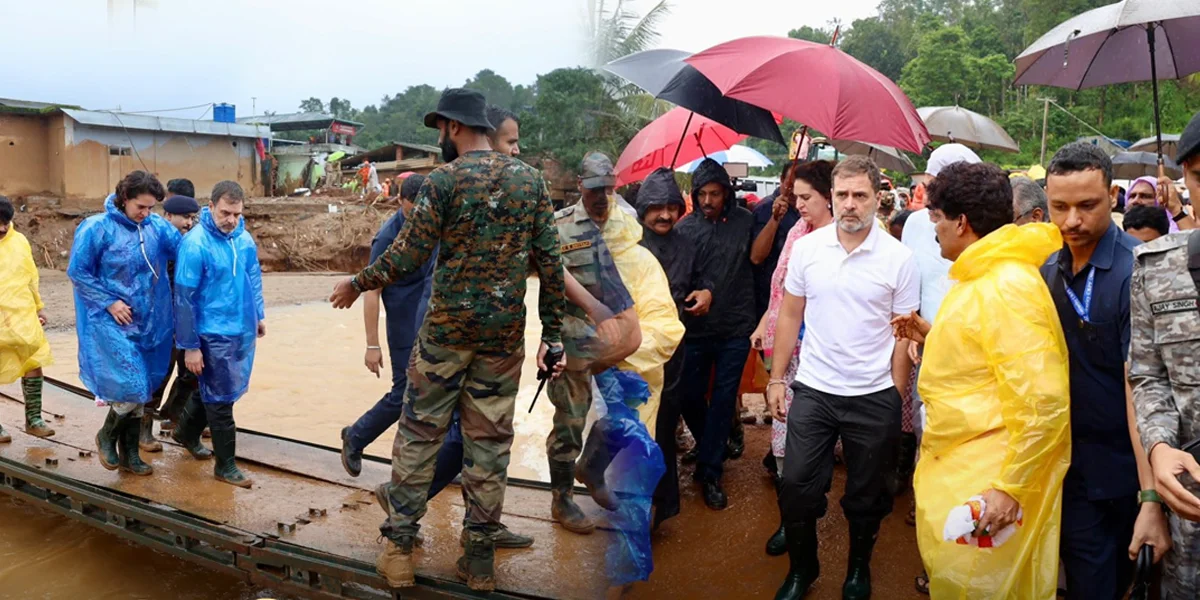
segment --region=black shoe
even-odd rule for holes
[[[725,456],[727,460],[736,460],[742,456],[745,448],[744,441],[737,441],[731,437],[726,443]]]
[[[704,503],[711,509],[716,510],[723,510],[727,508],[728,504],[727,496],[721,486],[718,482],[702,482]]]
[[[879,522],[850,522],[850,548],[847,577],[844,582],[842,596],[844,600],[868,600],[871,595],[870,561],[879,529]]]
[[[811,586],[819,577],[820,567],[817,552],[818,548],[815,522],[786,527],[787,550],[789,555],[790,567],[787,577],[775,596],[775,600],[799,600],[805,596]]]
[[[171,438],[185,449],[195,460],[207,460],[213,458],[213,453],[201,443],[201,433],[207,424],[207,413],[198,395],[193,395],[180,410],[179,419],[171,434]]]
[[[103,425],[97,434],[95,440],[97,445],[98,457],[102,466],[109,471],[118,469],[120,462],[117,446],[121,423],[119,415],[110,407]]]
[[[787,544],[785,528],[782,524],[778,529],[769,539],[766,544],[766,553],[770,556],[781,556],[787,553]]]
[[[350,440],[350,427],[344,427],[341,431],[342,446],[341,451],[341,458],[343,466],[347,473],[354,477],[358,477],[361,473],[362,463],[362,452],[354,449]]]
[[[697,462],[699,455],[699,451],[698,444],[692,448],[682,455],[681,460],[682,464],[689,464]]]
[[[236,449],[236,429],[212,429],[213,450],[216,457],[214,468],[214,476],[217,480],[225,482],[238,487],[247,488],[252,487],[252,480],[244,475],[237,466],[235,461]]]
[[[147,476],[153,473],[153,467],[141,460],[139,452],[139,440],[141,432],[142,417],[132,414],[122,417],[117,440],[119,459],[119,470],[142,476]]]

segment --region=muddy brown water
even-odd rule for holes
[[[184,561],[131,544],[108,533],[6,498],[0,498],[0,598],[171,598],[239,599],[283,597]],[[251,390],[236,408],[238,426],[331,446],[339,445],[339,431],[372,405],[390,386],[390,371],[378,379],[363,367],[364,334],[360,307],[338,312],[322,303],[270,307],[267,312],[268,336],[259,343]],[[654,536],[656,570],[650,581],[627,590],[626,598],[769,598],[787,571],[787,558],[768,558],[761,547],[779,521],[773,493],[758,461],[769,445],[769,428],[749,427],[745,458],[728,463],[726,481],[731,507],[720,514],[706,509],[690,477],[690,467],[680,471],[684,500],[683,514],[667,522]],[[544,396],[531,415],[526,412],[536,389],[534,357],[540,333],[536,309],[536,280],[530,281],[527,357],[517,402],[511,476],[546,481],[545,437],[550,428],[552,407]],[[876,598],[921,598],[912,589],[912,578],[921,570],[912,529],[902,522],[909,500],[899,499],[896,512],[885,524],[875,565]],[[840,497],[842,478],[840,469],[831,499],[830,515],[821,526],[823,575],[810,598],[839,598],[847,547],[845,524],[835,500]],[[75,334],[71,329],[49,333],[57,364],[46,369],[48,375],[78,384]],[[389,457],[393,434],[389,431],[367,449],[368,454]]]

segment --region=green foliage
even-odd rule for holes
[[[604,152],[615,159],[642,123],[634,124],[627,122],[619,105],[606,88],[604,80],[589,69],[575,68],[571,69],[559,69],[538,77],[536,98],[532,112],[525,118],[522,127],[523,147],[529,152],[555,159],[564,169],[574,170],[587,152],[595,150]]]
[[[828,44],[831,40],[834,32],[821,28],[814,28],[806,25],[796,29],[790,30],[786,36],[790,38],[824,44]]]
[[[893,81],[898,81],[905,66],[912,57],[906,53],[902,38],[893,30],[877,17],[855,20],[842,38],[841,49],[857,59],[871,66]]]

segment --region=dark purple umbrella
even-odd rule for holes
[[[1200,71],[1200,0],[1125,0],[1083,13],[1062,23],[1041,37],[1015,59],[1017,85],[1044,85],[1078,90],[1122,83],[1151,81],[1153,85],[1156,135],[1161,136],[1157,80],[1162,79],[1178,79]],[[1160,137],[1158,159],[1162,158]]]
[[[786,145],[775,118],[770,111],[746,102],[726,97],[712,82],[684,60],[692,56],[690,52],[668,49],[656,49],[634,53],[611,62],[602,68],[631,82],[657,98],[668,101],[730,128],[737,132]]]

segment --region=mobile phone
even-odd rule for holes
[[[1189,442],[1180,449],[1187,452],[1200,461],[1200,437]]]

